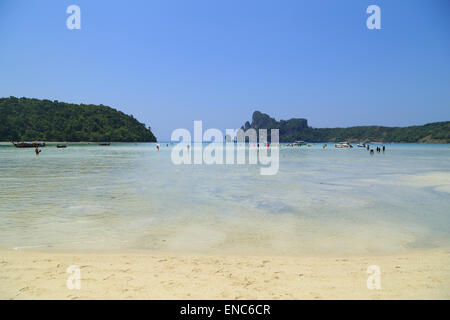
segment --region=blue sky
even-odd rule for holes
[[[192,128],[194,120],[204,120],[204,126],[222,129],[240,127],[257,109],[279,119],[304,116],[313,127],[330,127],[374,124],[400,126],[450,120],[450,2],[445,0],[373,1],[304,1],[166,0],[162,1],[40,0],[0,0],[0,96],[37,97],[77,103],[104,104],[134,115],[137,119],[151,126],[159,140],[167,140],[175,128]],[[66,9],[71,3],[81,7],[81,30],[67,30],[66,25]],[[371,3],[381,7],[381,30],[366,29],[367,8]]]

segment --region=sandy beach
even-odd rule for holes
[[[390,145],[387,152],[370,157],[364,150],[323,149],[319,144],[308,148],[282,148],[280,172],[268,178],[259,174],[259,169],[249,166],[228,166],[175,167],[170,160],[171,148],[167,147],[155,152],[154,145],[120,144],[105,148],[97,146],[72,146],[66,149],[48,148],[37,162],[34,155],[11,148],[0,148],[0,155],[4,168],[0,185],[0,299],[450,299],[450,229],[448,188],[450,183],[448,158],[450,151],[447,145]],[[378,266],[381,272],[381,290],[370,290],[367,285],[369,266]],[[78,266],[81,274],[81,290],[67,288],[70,266]]]
[[[340,257],[232,256],[189,255],[143,252],[116,252],[66,253],[0,250],[0,299],[450,299],[450,250],[447,248],[379,256]],[[381,271],[381,290],[369,290],[366,283],[369,276],[366,271],[370,265],[378,265]],[[68,290],[66,283],[69,276],[66,269],[71,265],[77,265],[81,271],[81,290]]]

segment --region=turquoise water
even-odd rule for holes
[[[0,247],[17,248],[143,250],[246,254],[352,254],[398,252],[411,249],[446,246],[450,244],[450,145],[388,144],[386,152],[371,156],[363,148],[337,149],[331,143],[326,150],[319,144],[308,147],[281,147],[280,152],[280,167],[277,175],[261,176],[257,165],[174,165],[171,160],[171,146],[161,143],[161,150],[157,153],[155,144],[124,144],[105,147],[94,145],[70,145],[66,150],[51,146],[45,147],[37,160],[32,149],[18,149],[5,144],[0,145]]]

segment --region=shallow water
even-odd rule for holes
[[[6,144],[0,145],[0,247],[17,248],[94,249],[144,250],[247,254],[352,254],[397,252],[411,249],[445,246],[450,245],[450,145],[387,144],[386,152],[371,156],[363,148],[337,149],[331,143],[326,150],[319,144],[308,147],[281,147],[280,152],[280,167],[277,175],[261,176],[258,165],[174,165],[171,160],[171,148],[162,143],[158,153],[154,144],[116,144],[106,147],[83,144],[71,145],[66,149],[58,149],[54,146],[45,147],[37,160],[32,149],[17,149]]]

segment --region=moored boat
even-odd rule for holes
[[[41,147],[45,147],[46,144],[43,142],[34,141],[32,142],[25,142],[21,141],[23,142],[12,142],[15,147],[18,148],[32,148]]]
[[[359,143],[357,146],[357,147],[366,148],[366,144],[364,143]]]
[[[296,141],[291,145],[295,146],[299,146],[306,145],[308,144],[304,141]]]
[[[342,142],[337,144],[336,143],[335,148],[342,148],[349,149],[354,147],[347,142]]]
[[[109,146],[110,144],[110,142],[101,142],[99,143],[98,144],[98,145],[103,146]]]

